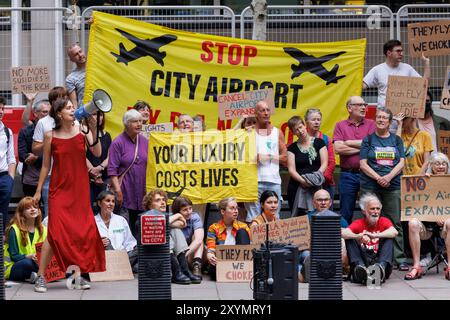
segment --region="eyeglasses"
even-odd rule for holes
[[[385,116],[377,115],[376,118],[377,119],[389,120],[390,117],[389,116]]]
[[[331,200],[330,198],[322,198],[320,199],[315,199],[315,201],[320,202],[327,202]]]
[[[366,107],[369,105],[366,103],[353,103],[348,105],[353,106],[362,106]]]
[[[447,166],[447,162],[433,162],[432,165],[435,166]]]

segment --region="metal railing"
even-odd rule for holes
[[[88,44],[88,35],[86,31],[89,26],[88,22],[94,10],[118,15],[175,29],[186,31],[225,36],[235,37],[235,30],[236,18],[234,13],[229,7],[223,6],[142,6],[138,7],[134,6],[93,6],[84,10],[81,17],[81,44],[86,51]]]

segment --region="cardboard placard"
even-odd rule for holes
[[[128,256],[127,252],[124,250],[105,250],[106,266],[106,272],[89,273],[90,280],[93,282],[110,281],[133,280],[134,278]]]
[[[234,282],[245,282],[249,283],[253,277],[253,261],[232,261],[226,260],[228,261],[218,261],[216,268],[216,282],[223,282],[227,283]]]
[[[445,109],[450,110],[450,66],[447,66],[445,80],[442,91],[440,106],[441,109]]]
[[[20,94],[23,92],[28,93],[32,93],[46,91],[50,91],[50,77],[49,70],[48,66],[39,65],[37,66],[27,66],[15,67],[11,68],[11,84],[12,94]]]
[[[440,130],[439,129],[438,138],[438,146],[439,152],[441,152],[449,157],[450,157],[450,131]]]
[[[217,245],[216,248],[215,254],[218,261],[249,261],[253,260],[253,254],[252,250],[261,247],[258,245]]]
[[[444,219],[444,220],[450,218],[450,192],[448,192],[448,187],[450,184],[450,175],[435,175],[430,177],[424,176],[403,176],[401,180],[401,221],[408,221],[414,218],[416,218],[421,221],[435,222]]]
[[[433,21],[421,23],[412,23],[408,24],[408,36],[409,52],[412,57],[421,57],[423,51],[425,56],[433,56],[450,55],[450,20],[439,20],[437,21]]]
[[[278,220],[268,223],[269,227],[269,240],[272,241],[282,243],[291,243],[298,246],[299,250],[309,249],[310,245],[310,230],[309,221],[307,216],[302,216],[286,219]],[[266,224],[262,224],[251,227],[252,240],[252,244],[260,244],[266,242]]]
[[[58,263],[55,257],[56,256],[53,256],[47,268],[44,276],[47,282],[48,283],[61,279],[65,279],[65,271],[64,273],[58,264]],[[35,247],[36,249],[36,253],[38,261],[39,263],[40,261],[41,254],[43,243],[37,243]]]
[[[261,101],[265,101],[268,105],[272,115],[275,111],[274,98],[273,88],[268,88],[268,89],[252,91],[231,93],[228,94],[218,95],[219,117],[220,119],[225,120],[240,118],[245,115],[250,116],[254,116],[254,111],[257,103]]]
[[[396,115],[401,112],[405,114],[406,117],[419,118],[424,118],[427,87],[427,79],[420,77],[389,76],[385,105]]]
[[[165,215],[161,214],[162,215],[143,214],[141,217],[141,245],[151,245],[166,244],[166,219]]]
[[[142,129],[141,131],[145,136],[149,137],[152,132],[167,133],[172,133],[173,131],[173,125],[172,121],[167,123],[153,124],[148,124],[142,125]]]

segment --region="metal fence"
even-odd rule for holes
[[[33,65],[48,65],[52,84],[63,84],[63,80],[65,75],[64,56],[64,16],[72,15],[70,9],[66,8],[62,8],[43,7],[41,8],[0,8],[0,94],[6,97],[10,100],[11,96],[10,71],[11,67]],[[12,104],[17,105],[22,103],[22,98],[19,94],[12,97]]]
[[[251,7],[245,8],[239,17],[227,6],[101,6],[89,7],[81,13],[76,5],[70,8],[0,8],[0,94],[10,97],[10,66],[46,64],[50,66],[52,85],[63,85],[65,77],[73,65],[67,57],[66,50],[69,45],[75,42],[80,42],[82,47],[87,51],[90,24],[89,20],[94,10],[110,13],[181,30],[232,37],[251,38],[253,23]],[[408,23],[450,18],[450,4],[441,5],[404,5],[395,15],[387,6],[267,6],[267,40],[282,42],[328,42],[363,38],[367,38],[365,73],[373,66],[384,61],[382,46],[388,39],[397,38],[403,42],[406,52],[408,45],[406,27]],[[432,71],[430,85],[437,92],[442,85],[445,67],[450,64],[450,56],[431,57]],[[420,59],[413,59],[405,52],[405,61],[413,66],[419,73],[423,73],[423,66]],[[16,100],[12,104],[20,104],[19,95],[15,95]],[[376,96],[375,91],[368,93]]]
[[[408,63],[414,66],[419,73],[423,74],[423,65],[421,62],[420,58],[412,58],[409,53],[409,48],[407,26],[408,23],[426,22],[435,20],[450,19],[450,4],[434,5],[405,5],[399,9],[396,15],[396,36],[402,43],[405,51],[404,58],[404,62]],[[430,57],[431,71],[431,77],[429,84],[429,88],[432,88],[434,100],[439,100],[441,95],[441,90],[444,83],[446,67],[450,65],[450,55],[442,56]]]
[[[236,18],[234,13],[229,7],[221,6],[142,6],[138,7],[134,6],[93,6],[84,10],[82,14],[81,43],[86,50],[88,47],[88,37],[89,21],[94,10],[118,15],[131,18],[138,20],[163,26],[186,31],[231,37],[235,37],[235,30]]]

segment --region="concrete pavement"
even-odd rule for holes
[[[441,263],[439,275],[434,268],[421,279],[410,281],[403,280],[405,272],[394,271],[389,280],[379,289],[369,289],[364,286],[347,282],[343,282],[343,300],[450,300],[450,281],[445,280],[442,270],[444,265]],[[92,288],[86,291],[72,290],[67,289],[64,280],[49,284],[49,290],[46,294],[35,293],[31,284],[23,283],[12,283],[6,290],[6,300],[138,300],[138,283],[137,278],[129,281],[101,282],[91,283]],[[217,283],[210,280],[206,275],[200,285],[172,285],[172,300],[253,300],[253,295],[249,283]],[[308,284],[299,283],[299,300],[308,300]]]

